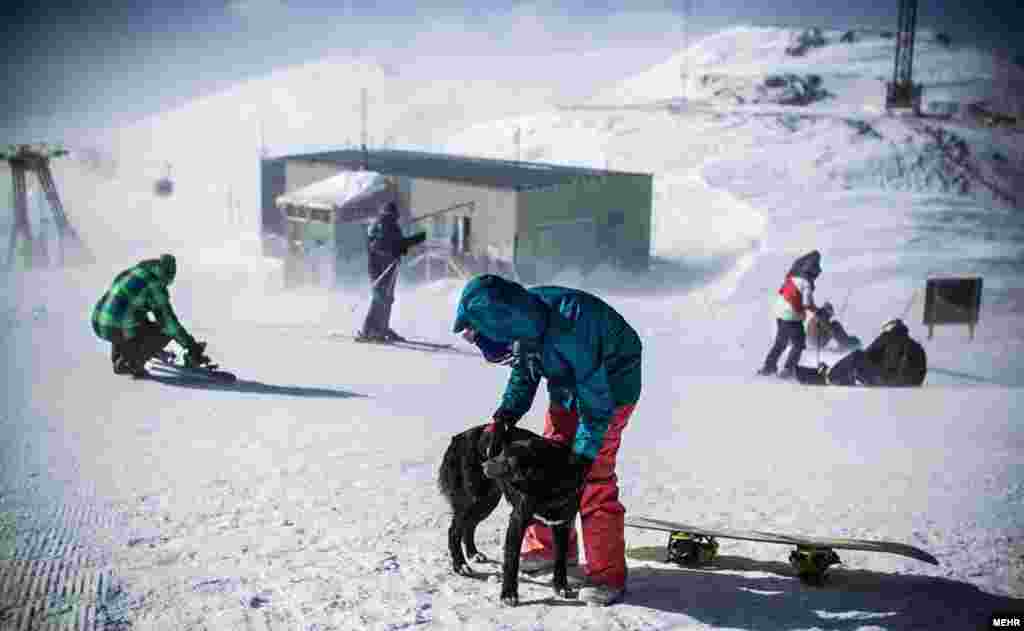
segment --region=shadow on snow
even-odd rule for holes
[[[275,385],[238,379],[234,382],[222,382],[202,377],[151,373],[147,380],[177,387],[245,393],[314,398],[366,398],[368,395],[338,389]]]
[[[1024,600],[989,594],[968,583],[938,577],[887,573],[840,567],[832,569],[823,588],[803,585],[787,563],[761,561],[735,556],[719,556],[712,565],[699,568],[679,568],[668,565],[630,566],[630,588],[624,600],[624,604],[686,615],[713,627],[772,629],[812,628],[853,629],[876,625],[886,629],[934,628],[952,629],[986,628],[993,611],[1024,611]],[[733,572],[758,572],[759,576],[741,575]]]

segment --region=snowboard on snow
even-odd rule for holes
[[[800,385],[827,385],[825,375],[817,370],[806,366],[797,366],[792,377],[787,379],[782,379],[775,375],[763,375],[756,373],[753,377],[754,381],[785,383]]]
[[[850,550],[889,553],[911,558],[935,565],[939,564],[938,560],[926,551],[911,545],[891,541],[845,538],[815,537],[783,534],[763,531],[708,528],[682,523],[649,518],[626,516],[625,526],[636,528],[669,532],[667,547],[667,560],[682,565],[700,565],[710,562],[717,554],[719,538],[781,544],[795,546],[789,557],[789,561],[803,582],[816,585],[823,585],[827,571],[830,566],[841,562],[835,550]]]
[[[219,369],[218,365],[212,364],[202,367],[186,367],[183,362],[178,361],[173,353],[164,352],[151,360],[150,368],[159,371],[159,376],[181,376],[192,378],[203,379],[223,383],[233,383],[238,379],[233,373]]]

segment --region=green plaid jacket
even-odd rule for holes
[[[179,343],[184,348],[190,348],[194,343],[194,339],[181,324],[172,309],[167,286],[168,282],[158,260],[146,260],[131,268],[120,273],[115,279],[111,287],[98,301],[92,313],[92,323],[94,331],[101,338],[111,342],[119,336],[124,339],[133,339],[137,334],[139,326],[146,322],[148,313],[153,313],[163,332]]]

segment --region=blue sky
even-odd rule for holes
[[[100,3],[84,0],[79,2],[5,3],[0,26],[5,56],[2,85],[3,113],[0,129],[10,137],[56,125],[98,126],[151,114],[270,70],[331,55],[357,52],[416,75],[442,72],[467,78],[494,75],[563,82],[566,94],[583,94],[601,80],[613,80],[664,60],[682,45],[684,6],[692,6],[691,34],[743,23],[843,28],[854,25],[895,29],[898,0],[870,0],[854,3],[836,0],[796,0],[763,5],[739,0],[611,3],[586,1],[550,7],[539,3],[481,2],[471,5],[446,4],[286,0],[185,1],[174,3]],[[1017,32],[1024,31],[1024,11],[1012,0],[979,3],[948,0],[920,0],[919,26],[947,31],[957,42],[974,41],[987,46],[1014,47],[1013,54],[1024,54]],[[624,51],[615,67],[571,68],[542,63],[545,52],[584,50],[618,47]]]

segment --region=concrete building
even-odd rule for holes
[[[263,230],[284,236],[288,215],[274,205],[278,197],[346,171],[370,170],[388,177],[408,231],[426,229],[429,245],[447,247],[474,273],[492,268],[492,264],[511,266],[524,282],[542,282],[568,266],[588,270],[601,263],[608,263],[635,270],[647,268],[651,241],[653,175],[407,151],[350,149],[282,156],[261,161]],[[320,216],[334,224],[331,233],[340,256],[364,243],[357,235],[365,233],[366,216],[348,220]]]

